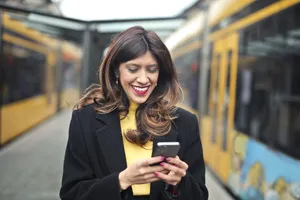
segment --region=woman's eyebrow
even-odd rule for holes
[[[130,66],[141,67],[141,65],[133,63],[127,63],[129,64],[125,64],[125,66]],[[147,67],[158,67],[158,64],[149,64],[151,65],[147,65]]]
[[[150,64],[152,65],[147,65],[147,67],[158,67],[158,64]]]
[[[131,66],[140,67],[142,66],[137,64],[131,63],[127,63],[129,64],[125,64],[125,66]]]

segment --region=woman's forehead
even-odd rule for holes
[[[134,59],[130,60],[126,62],[125,61],[125,65],[130,65],[143,66],[158,65],[158,64],[155,58],[152,54],[151,52],[147,51],[146,53]]]

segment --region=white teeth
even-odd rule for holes
[[[137,87],[133,87],[134,89],[142,92],[146,91],[148,88],[148,87],[143,88]]]

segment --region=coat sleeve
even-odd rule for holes
[[[184,134],[184,140],[187,141],[185,145],[186,148],[181,156],[181,160],[187,163],[189,167],[187,171],[186,176],[182,178],[182,179],[178,186],[175,187],[170,185],[165,189],[165,199],[173,200],[177,199],[184,200],[208,200],[208,192],[207,188],[205,184],[205,166],[203,157],[202,146],[199,131],[198,121],[197,117],[193,113],[192,120],[185,126],[190,125],[190,130],[188,134]]]
[[[60,198],[63,200],[100,200],[98,199],[122,200],[121,196],[118,177],[119,173],[114,173],[102,178],[96,178],[90,163],[86,145],[84,140],[82,128],[78,119],[77,115],[79,111],[73,111],[72,117],[69,129],[69,136],[68,140],[65,154],[63,171],[62,184],[60,191]]]
[[[207,188],[205,184],[205,166],[203,157],[203,153],[201,141],[198,122],[198,118],[193,114],[193,118],[189,136],[192,140],[188,145],[184,153],[182,160],[187,163],[189,167],[186,175],[182,180],[179,186],[179,193],[180,197],[182,197],[186,200],[192,200],[196,199],[201,200],[208,200],[208,192]]]

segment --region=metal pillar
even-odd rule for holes
[[[0,85],[3,86],[4,78],[3,68],[2,64],[3,66],[2,55],[2,48],[3,50],[2,45],[2,12],[0,9]],[[2,134],[1,129],[2,125],[1,127],[2,112],[3,98],[3,92],[0,92],[0,147],[2,143],[1,140],[2,137],[1,136]]]
[[[61,107],[61,96],[63,85],[63,62],[62,47],[61,43],[60,43],[57,50],[57,55],[56,72],[56,83],[57,101],[57,106],[56,111],[59,112]]]
[[[90,55],[91,39],[91,25],[87,24],[86,27],[85,31],[84,29],[83,42],[83,48],[84,52],[83,59],[83,63],[81,81],[81,94],[88,86],[89,80],[90,59]]]
[[[207,98],[206,98],[208,94],[207,89],[207,85],[209,66],[209,61],[210,63],[209,56],[210,50],[209,41],[209,37],[210,28],[208,23],[209,17],[209,11],[210,5],[207,3],[204,8],[203,11],[205,15],[204,20],[203,42],[202,51],[200,52],[201,54],[201,63],[199,72],[200,74],[200,85],[198,93],[198,111],[200,114],[201,119],[202,117],[206,112],[207,108]]]
[[[2,51],[2,12],[0,9],[0,54]],[[0,58],[1,60],[1,55]]]

